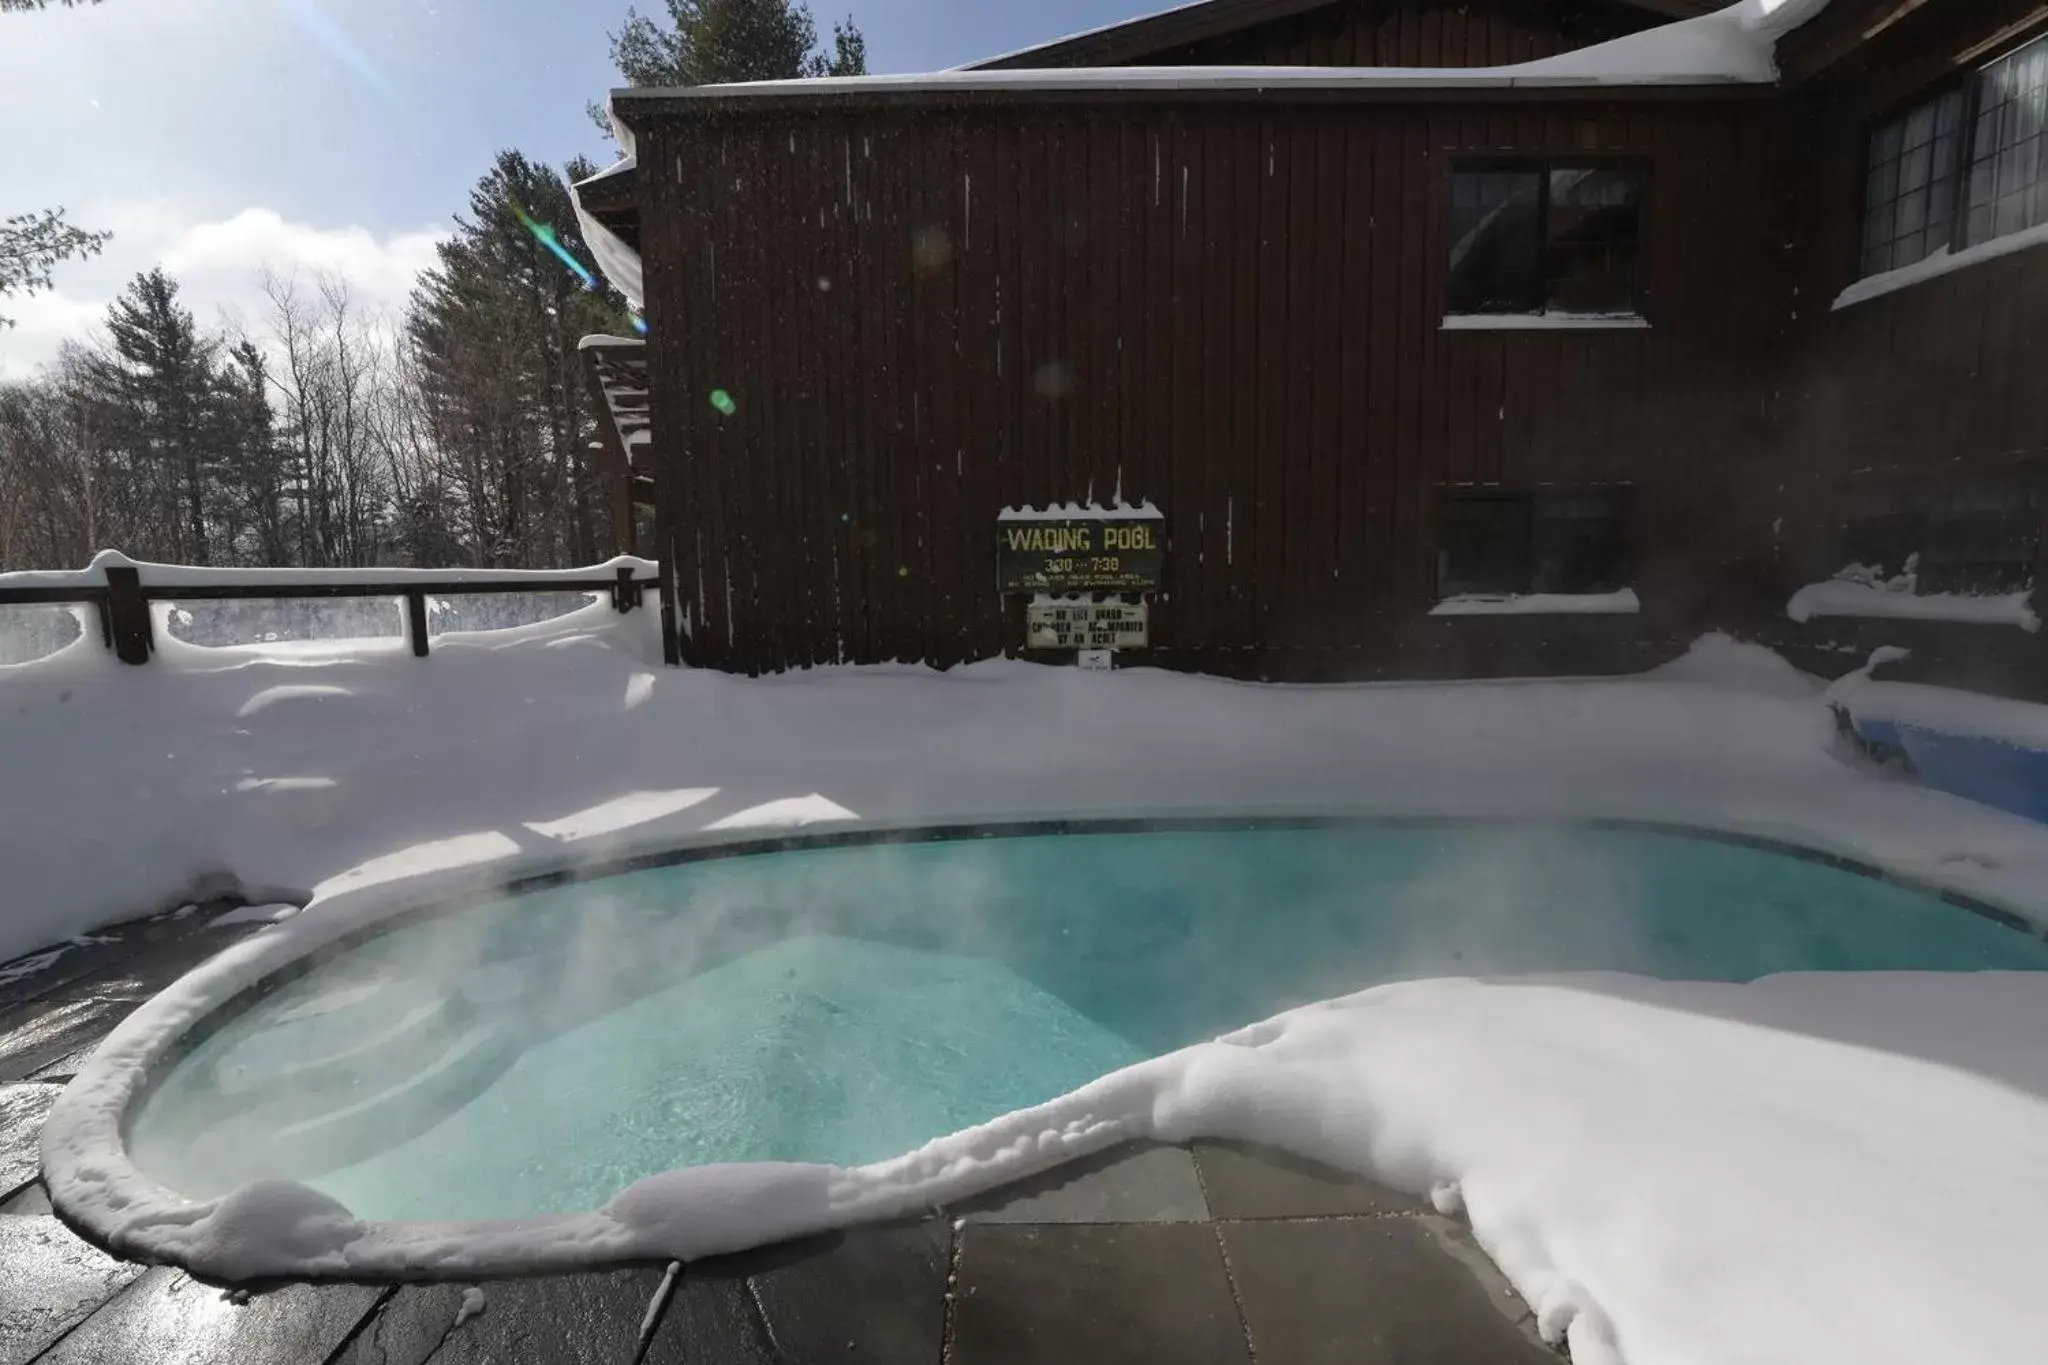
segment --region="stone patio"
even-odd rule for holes
[[[1512,1365],[1561,1359],[1538,1341],[1531,1315],[1457,1223],[1400,1194],[1272,1152],[1218,1144],[1128,1147],[1059,1169],[920,1222],[868,1228],[681,1266],[654,1264],[469,1285],[308,1283],[220,1288],[170,1268],[122,1262],[77,1239],[53,1214],[37,1178],[37,1136],[57,1093],[104,1034],[145,998],[255,926],[209,927],[221,905],[115,928],[0,986],[0,1365],[135,1361],[256,1365],[460,1365],[507,1362],[781,1365],[864,1361],[984,1365],[1174,1362],[1178,1365]]]

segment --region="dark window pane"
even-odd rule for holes
[[[1900,159],[1899,184],[1901,193],[1924,189],[1928,182],[1929,168],[1931,164],[1931,148],[1928,144],[1908,149]]]
[[[1630,585],[1624,512],[1625,492],[1618,488],[1540,491],[1534,498],[1530,540],[1531,591],[1555,593],[1589,593],[1614,591]]]
[[[1890,578],[1903,572],[1909,562],[1916,567],[1915,587],[1919,593],[1986,593],[2019,591],[2033,582],[2048,499],[2037,485],[2019,481],[1961,481],[1898,480],[1854,484],[1841,492],[1837,567],[1860,563]]]
[[[1862,268],[1864,275],[1907,265],[1948,244],[1962,153],[1962,141],[1954,131],[1961,121],[1963,91],[1954,88],[1915,106],[1871,135],[1871,158],[1866,168]],[[1891,148],[1899,148],[1896,161],[1888,157]]]
[[[1547,229],[1548,283],[1546,306],[1553,311],[1580,313],[1631,313],[1637,308],[1637,264],[1639,251],[1641,180],[1636,171],[1610,168],[1555,168],[1550,174],[1550,205]]]
[[[1438,512],[1438,593],[1443,597],[1470,594],[1503,595],[1528,591],[1528,503],[1525,497],[1509,494],[1446,492],[1440,496]]]
[[[1540,206],[1542,171],[1453,171],[1447,306],[1450,313],[1536,312],[1542,305],[1543,263]]]
[[[1935,120],[1935,107],[1933,101],[1913,109],[1907,116],[1902,144],[1908,150],[1920,147],[1929,142],[1933,136]]]
[[[2048,159],[2042,152],[2043,137],[2048,134],[2048,90],[2043,87],[2044,73],[2048,73],[2048,40],[2038,40],[1977,73],[1980,111],[1970,157],[1969,203],[1972,210],[1965,223],[1964,244],[1971,245],[2044,222],[2036,190],[2048,183]]]

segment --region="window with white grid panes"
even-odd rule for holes
[[[1978,69],[1963,83],[1920,101],[1875,129],[1869,140],[1863,207],[1861,275],[1868,276],[1914,264],[1944,248],[1960,249],[2048,223],[2048,38],[2040,38]]]
[[[1862,274],[1868,275],[1909,265],[1950,244],[1959,162],[1964,91],[1957,88],[1924,102],[1880,128],[1872,135],[1866,183]]]
[[[2043,156],[2045,115],[2048,111],[2048,38],[2033,42],[1983,69],[1976,78],[1977,100],[1968,161],[1968,196],[1963,245],[1968,246],[2048,222],[2048,156]]]

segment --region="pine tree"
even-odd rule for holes
[[[817,51],[816,23],[803,0],[665,0],[670,26],[630,9],[623,28],[611,36],[613,60],[625,79],[633,86],[683,86],[821,76],[865,75],[865,39],[850,18],[834,27],[832,52]]]
[[[113,355],[100,357],[89,367],[108,428],[119,433],[134,471],[164,524],[168,549],[182,562],[208,564],[207,510],[213,465],[208,453],[209,416],[219,385],[216,357],[219,341],[201,334],[190,311],[178,302],[178,284],[159,267],[137,276],[109,308],[106,322],[113,341]]]
[[[448,463],[448,486],[463,504],[465,537],[485,564],[590,562],[608,542],[599,471],[588,454],[596,419],[586,395],[578,343],[586,333],[619,330],[624,324],[622,305],[591,275],[588,284],[542,240],[543,232],[580,264],[592,259],[578,229],[564,179],[510,150],[501,154],[471,194],[470,208],[415,294],[407,324],[435,443]],[[579,161],[566,169],[573,179],[595,172]]]

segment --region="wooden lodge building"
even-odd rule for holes
[[[940,665],[1025,650],[1046,590],[1148,608],[1125,662],[1290,680],[1598,671],[1647,667],[1714,627],[1764,639],[1816,671],[1845,672],[1878,643],[1903,643],[1945,680],[2031,694],[2048,689],[2048,647],[2029,625],[2048,474],[2048,11],[2035,0],[1748,0],[1715,14],[1708,0],[1210,0],[950,73],[614,94],[636,159],[578,189],[649,322],[648,341],[591,347],[592,365],[628,366],[646,390],[635,433],[606,438],[654,507],[670,659],[749,672],[839,661],[921,660]],[[1019,567],[1005,531],[1094,521],[1152,549],[1105,556],[1099,539]]]

